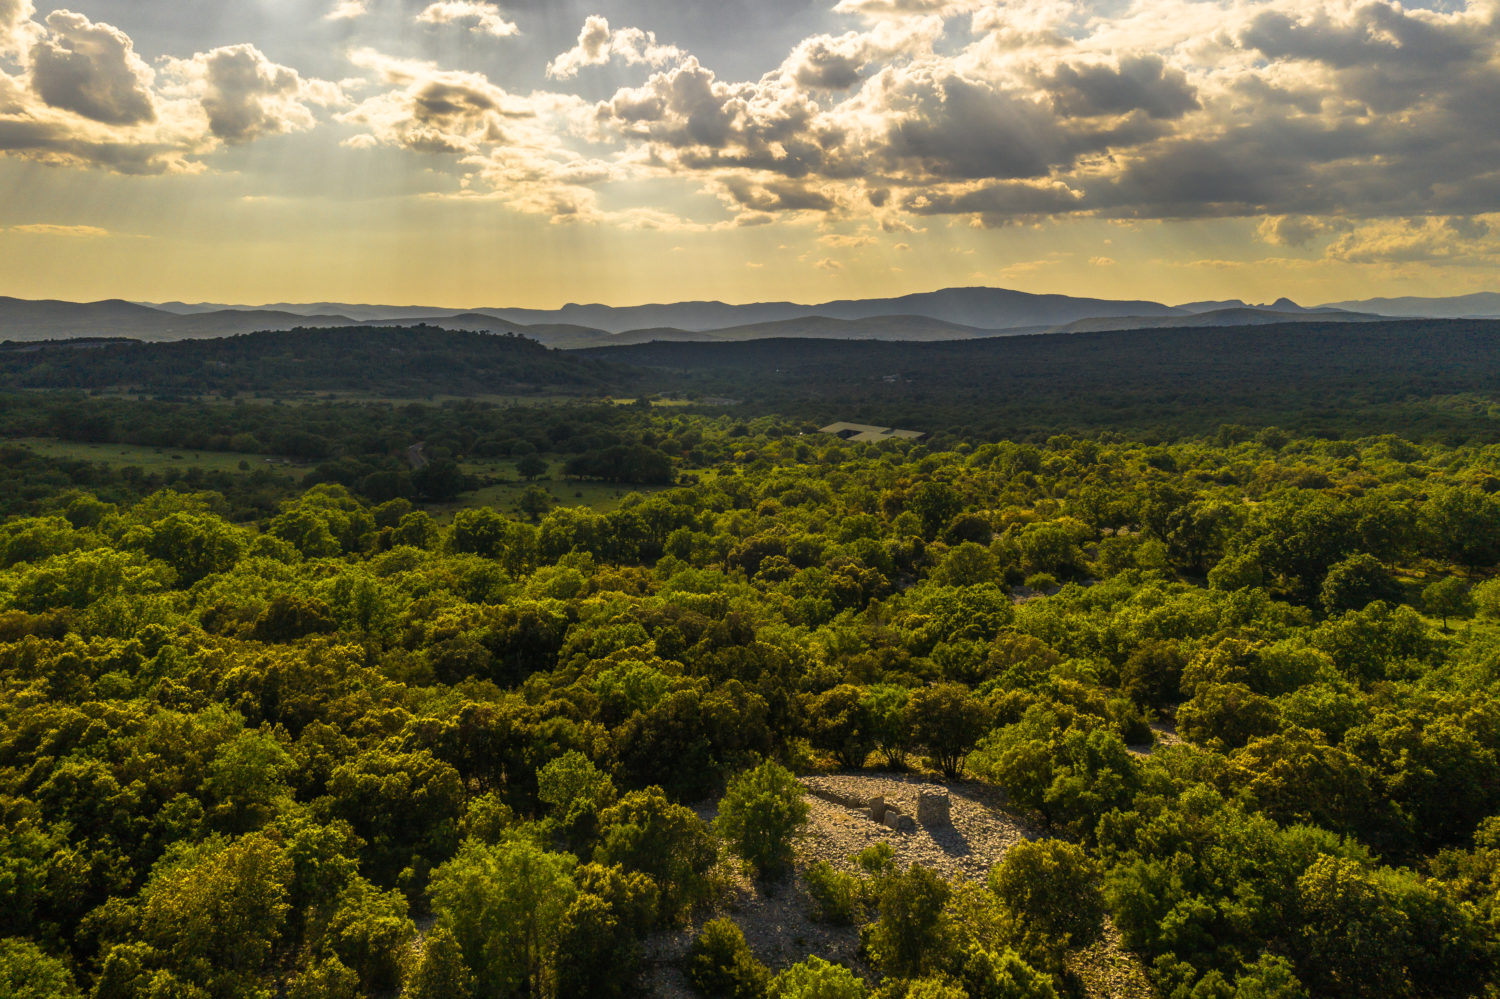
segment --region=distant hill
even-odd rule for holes
[[[431,327],[399,328],[344,327],[244,334],[226,338],[149,343],[133,340],[77,340],[0,344],[0,389],[126,389],[154,394],[196,396],[216,392],[349,392],[389,396],[526,394],[530,393],[603,394],[633,385],[637,374],[614,362],[551,350],[524,337],[446,331]]]
[[[1264,308],[1234,307],[1182,316],[1156,317],[1090,318],[1053,328],[1048,332],[1061,333],[1098,332],[1146,329],[1165,329],[1208,326],[1229,327],[1295,323],[1333,322],[1347,323],[1380,321],[1388,317],[1327,309],[1301,310],[1296,312],[1276,311]]]
[[[651,327],[614,333],[571,324],[522,324],[499,320],[478,312],[438,320],[443,328],[496,333],[514,333],[534,339],[547,346],[567,350],[657,342],[729,342],[770,338],[861,339],[924,342],[1043,331],[1043,327],[1002,330],[979,329],[920,316],[881,316],[856,320],[809,317],[699,331],[667,327]],[[371,325],[399,325],[399,321],[383,321]]]
[[[844,319],[819,316],[740,326],[708,331],[708,335],[720,341],[739,341],[772,338],[873,340],[920,342],[972,339],[1017,332],[1013,330],[983,329],[916,315],[893,315],[854,319]]]
[[[351,320],[337,315],[300,316],[287,313],[234,309],[181,316],[122,300],[109,300],[91,303],[74,303],[48,300],[37,301],[0,297],[0,340],[30,341],[84,337],[125,337],[149,341],[164,341],[223,336],[275,328],[310,327],[347,325]]]
[[[1434,398],[1474,393],[1487,397],[1500,375],[1500,321],[1400,319],[1364,323],[1322,319],[1247,326],[1190,326],[1056,335],[1012,336],[926,343],[784,339],[718,343],[655,343],[584,351],[584,355],[654,370],[662,391],[685,385],[704,395],[732,395],[752,411],[807,412],[812,420],[853,419],[886,427],[985,426],[1006,437],[1056,431],[1059,419],[1075,421],[1078,428],[1194,426],[1211,433],[1220,424],[1297,426],[1317,433],[1366,435],[1373,425],[1400,428],[1414,439],[1452,423],[1451,407],[1432,404]],[[1486,439],[1500,437],[1492,426]]]
[[[1174,327],[1188,324],[1221,326],[1325,318],[1331,321],[1362,321],[1368,317],[1457,318],[1500,316],[1500,294],[1487,293],[1444,299],[1374,299],[1305,308],[1286,297],[1264,305],[1249,305],[1240,300],[1204,301],[1171,306],[1155,302],[1037,294],[983,287],[957,288],[890,298],[830,301],[818,304],[687,302],[622,307],[574,304],[555,310],[503,308],[456,309],[321,302],[250,307],[172,302],[155,305],[116,300],[80,303],[0,298],[0,340],[29,341],[85,337],[115,337],[159,341],[229,336],[245,332],[368,325],[402,328],[426,323],[475,332],[520,333],[549,346],[570,349],[652,342],[713,342],[774,337],[924,341],[1047,331],[1064,332]]]
[[[253,306],[223,304],[170,302],[166,303],[137,303],[151,308],[178,315],[197,315],[236,311],[251,311],[303,317],[336,316],[361,323],[379,320],[402,320],[413,322],[420,320],[445,318],[465,311],[451,308],[416,306],[377,306],[336,303],[282,303]]]
[[[1042,295],[997,288],[955,288],[894,298],[843,300],[814,304],[775,302],[736,305],[719,302],[688,302],[621,307],[592,304],[571,304],[555,310],[505,308],[447,309],[359,305],[339,303],[285,304],[261,307],[263,311],[285,315],[335,315],[359,322],[472,320],[479,317],[520,325],[563,324],[618,334],[647,328],[702,332],[792,320],[818,318],[854,320],[893,316],[915,316],[985,330],[1052,326],[1094,316],[1166,316],[1186,314],[1180,310],[1151,301],[1123,301],[1055,295]],[[166,303],[155,308],[169,313],[218,314],[229,307],[202,304]]]
[[[719,302],[694,302],[626,307],[595,305],[568,305],[559,310],[481,309],[472,311],[519,323],[567,323],[618,333],[647,328],[664,328],[701,332],[811,318],[854,320],[891,316],[917,316],[974,328],[993,329],[1054,325],[1086,317],[1108,315],[1176,315],[1178,311],[1156,302],[1120,301],[1053,295],[1039,295],[1002,289],[982,288],[958,288],[886,299],[846,300],[809,305],[781,302],[732,305]]]
[[[1330,307],[1395,317],[1474,318],[1500,317],[1500,293],[1477,293],[1463,296],[1443,298],[1422,298],[1418,297],[1380,298],[1337,303],[1330,303]]]

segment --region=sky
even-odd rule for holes
[[[1306,304],[1389,295],[1449,295],[1500,289],[1500,0],[1102,0],[437,0],[81,0],[57,9],[45,0],[0,0],[0,294],[29,298],[265,303],[330,301],[482,307],[700,300],[813,302],[985,284],[1036,292],[1167,301],[1293,298]]]

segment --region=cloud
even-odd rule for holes
[[[50,236],[72,238],[108,238],[113,234],[106,229],[88,225],[30,224],[10,227],[7,231],[29,235]]]
[[[795,47],[780,69],[780,74],[801,88],[816,91],[845,91],[861,82],[872,65],[904,57],[913,57],[930,53],[932,46],[943,34],[944,26],[941,17],[929,17],[898,22],[880,22],[871,32],[848,32],[841,36],[817,35],[804,40]]]
[[[1500,234],[1496,229],[1500,216],[1475,217],[1436,217],[1382,220],[1360,225],[1334,241],[1326,250],[1326,259],[1353,264],[1425,264],[1436,263],[1491,267],[1500,256]]]
[[[1500,46],[1495,4],[1481,0],[1447,11],[1408,10],[1388,1],[1293,3],[1288,0],[1244,0],[1231,6],[1168,0],[1106,16],[1085,5],[1049,0],[1021,0],[975,12],[966,44],[951,21],[943,52],[932,44],[953,4],[844,2],[841,11],[872,16],[874,31],[804,39],[776,71],[754,81],[726,81],[690,55],[598,105],[600,135],[637,148],[668,174],[703,178],[734,210],[846,213],[861,202],[885,211],[883,227],[898,213],[967,215],[986,226],[1065,213],[1131,218],[1408,214],[1433,210],[1456,216],[1486,211],[1500,196]],[[777,175],[828,207],[810,210],[808,198],[782,198],[770,175]],[[907,44],[880,44],[880,31],[899,40]]]
[[[478,34],[485,34],[499,38],[509,37],[519,34],[520,29],[516,24],[505,19],[495,4],[473,0],[441,0],[426,7],[417,17],[418,22],[436,25],[445,25],[472,22],[470,30]]]
[[[504,124],[508,116],[525,116],[527,110],[509,94],[479,74],[440,70],[435,64],[395,59],[370,50],[361,50],[350,56],[356,64],[376,72],[382,83],[394,88],[367,99],[339,117],[341,121],[368,127],[376,141],[418,152],[476,153],[485,141],[498,142],[504,138]]]
[[[823,245],[835,248],[854,248],[873,244],[876,240],[869,235],[859,234],[840,234],[830,233],[819,237],[818,242]]]
[[[655,34],[633,27],[612,30],[607,19],[597,14],[587,17],[574,47],[556,57],[547,67],[547,77],[555,79],[572,79],[584,67],[607,65],[612,59],[618,59],[630,65],[645,65],[660,66],[683,58],[684,53],[675,46],[659,44]]]
[[[817,261],[814,265],[817,268],[833,273],[841,272],[844,268],[843,264],[830,258],[825,258]]]
[[[296,70],[272,62],[253,45],[241,44],[198,54],[188,60],[174,60],[168,63],[168,72],[184,82],[189,90],[199,96],[211,136],[227,144],[240,145],[268,136],[311,129],[317,123],[309,105],[330,106],[344,100],[338,86],[322,81],[304,79]]]
[[[390,148],[417,155],[451,181],[450,196],[487,199],[566,220],[671,228],[760,225],[783,219],[835,231],[903,232],[927,217],[997,227],[1063,216],[1111,219],[1246,218],[1258,221],[1260,240],[1277,246],[1321,246],[1348,261],[1438,252],[1444,237],[1479,254],[1492,237],[1461,233],[1465,220],[1487,218],[1500,197],[1500,1],[1452,0],[1418,6],[1387,0],[1168,0],[1105,4],[1064,0],[841,0],[834,10],[858,19],[850,31],[810,34],[769,55],[755,73],[733,76],[649,32],[589,16],[573,46],[545,67],[551,81],[572,81],[589,66],[645,67],[629,84],[587,101],[562,82],[498,85],[482,73],[357,49],[347,84],[325,84],[244,45],[146,65],[120,30],[63,10],[37,24],[30,0],[0,0],[0,154],[142,174],[203,169],[217,149],[281,133],[311,130],[327,117],[361,132],[328,137],[355,149]],[[514,34],[507,6],[473,0],[402,0],[424,24],[456,24],[493,35]],[[365,0],[325,1],[312,16],[356,17]]]
[[[68,111],[97,122],[112,125],[133,125],[154,121],[156,114],[151,88],[155,73],[136,54],[130,37],[111,25],[93,23],[84,15],[59,10],[49,14],[45,22],[49,32],[32,48],[32,87],[39,98],[52,108]]]
[[[1339,227],[1338,221],[1298,215],[1280,215],[1263,218],[1257,228],[1257,234],[1263,242],[1276,246],[1305,247],[1318,238]]]
[[[272,63],[252,45],[230,46],[184,59],[163,58],[160,73],[145,64],[126,33],[69,11],[53,11],[41,25],[34,22],[10,30],[33,39],[19,77],[0,71],[0,155],[23,157],[53,166],[96,168],[123,174],[140,175],[203,172],[205,158],[225,145],[244,143],[266,135],[311,128],[316,124],[311,105],[335,105],[343,100],[337,85],[302,78],[295,70]],[[1,0],[0,15],[15,18],[29,12],[30,4]]]
[[[1061,64],[1048,80],[1056,107],[1061,114],[1085,117],[1126,114],[1138,110],[1155,119],[1175,119],[1201,107],[1194,89],[1180,69],[1168,67],[1160,55],[1147,54],[1124,57],[1117,66]]]
[[[333,7],[324,19],[330,21],[359,19],[368,13],[367,0],[336,0]]]
[[[565,140],[590,122],[589,105],[577,97],[539,92],[527,95],[511,94],[481,74],[441,69],[431,63],[399,59],[363,49],[352,56],[357,64],[374,73],[386,89],[338,116],[339,120],[369,128],[369,132],[344,141],[348,147],[366,149],[389,145],[414,153],[454,157],[461,174],[456,198],[497,200],[523,213],[546,215],[555,223],[606,222],[623,228],[658,229],[691,227],[672,213],[644,206],[610,209],[603,206],[597,189],[605,184],[640,176],[638,165],[594,157],[572,149]]]
[[[905,18],[935,15],[947,17],[985,7],[984,0],[841,0],[834,8],[836,13],[855,14],[871,19]]]
[[[30,0],[0,0],[0,56],[25,53],[30,47],[30,38],[33,30],[32,19],[36,9]]]

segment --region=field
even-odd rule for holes
[[[552,497],[556,506],[588,508],[601,514],[618,510],[625,498],[632,494],[647,495],[660,491],[664,487],[633,486],[587,481],[567,481],[560,474],[567,457],[559,455],[543,455],[549,466],[549,472],[534,483],[526,482],[519,473],[513,460],[461,462],[462,471],[484,483],[479,489],[465,492],[456,502],[429,507],[438,520],[445,522],[460,510],[478,507],[493,507],[518,516],[520,496],[533,484],[546,490]]]
[[[290,478],[299,478],[301,470],[282,459],[263,455],[118,444],[98,444],[71,442],[41,438],[10,439],[9,443],[22,446],[43,457],[65,461],[85,461],[104,465],[112,469],[135,466],[149,473],[198,468],[205,472],[244,472],[260,468],[269,468]]]

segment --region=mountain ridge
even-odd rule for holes
[[[1392,315],[1408,318],[1459,318],[1500,314],[1500,294],[1483,293],[1448,299],[1373,299],[1305,308],[1286,297],[1255,307],[1237,299],[1168,305],[1157,302],[1038,294],[1002,288],[960,287],[887,298],[837,300],[812,305],[784,302],[737,304],[705,301],[629,306],[570,304],[555,310],[501,308],[447,309],[425,306],[378,306],[328,302],[266,306],[225,306],[176,302],[153,304],[114,299],[85,303],[0,297],[0,340],[36,341],[84,337],[123,337],[151,342],[231,336],[252,332],[365,325],[382,327],[430,324],[477,332],[516,332],[562,350],[658,341],[696,342],[789,337],[836,339],[936,340],[1052,332],[1060,333],[1200,325],[1261,324],[1282,321],[1365,321]]]

